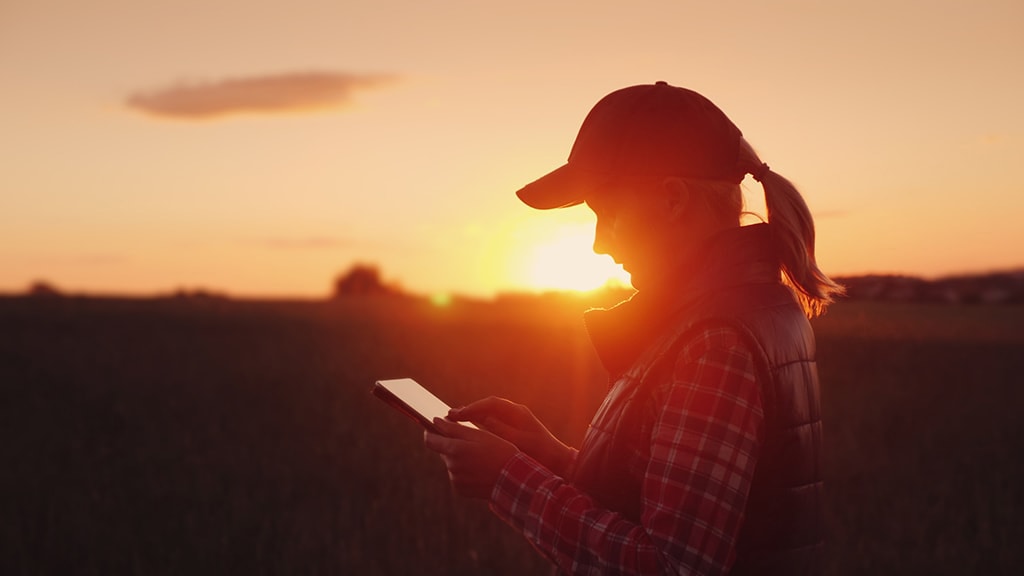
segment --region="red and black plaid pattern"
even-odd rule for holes
[[[554,562],[564,574],[719,574],[727,572],[735,560],[735,548],[756,463],[764,417],[753,357],[732,328],[712,328],[696,335],[679,350],[671,380],[657,386],[651,395],[652,417],[642,422],[640,438],[649,438],[649,445],[633,447],[630,459],[641,466],[623,465],[640,476],[642,510],[639,524],[601,506],[581,490],[520,452],[506,465],[491,495],[491,508],[498,516],[520,531],[537,550]]]

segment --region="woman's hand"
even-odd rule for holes
[[[489,498],[501,471],[509,460],[519,451],[516,446],[490,432],[471,428],[445,419],[435,418],[433,423],[440,433],[424,432],[424,443],[426,447],[438,453],[447,467],[451,484],[457,493],[463,496],[485,499]]]
[[[572,457],[572,450],[553,436],[527,407],[502,398],[492,396],[450,411],[448,418],[455,421],[469,421],[486,430],[508,441],[558,475],[565,476]]]

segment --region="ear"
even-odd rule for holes
[[[681,219],[684,213],[686,213],[691,201],[691,191],[689,186],[683,179],[676,177],[670,177],[665,179],[662,183],[666,205],[665,206],[669,221],[677,221]]]

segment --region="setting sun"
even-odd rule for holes
[[[593,239],[593,226],[582,224],[560,226],[551,238],[538,245],[534,251],[527,271],[529,284],[538,289],[574,290],[583,291],[596,289],[610,282],[619,282],[625,285],[629,285],[629,275],[608,256],[595,254],[592,249]]]

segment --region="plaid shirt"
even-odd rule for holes
[[[699,333],[679,350],[670,382],[657,386],[653,393],[654,418],[641,424],[641,438],[650,438],[649,445],[633,451],[631,463],[624,465],[633,473],[641,475],[641,522],[631,522],[620,514],[602,507],[591,496],[521,452],[506,464],[492,492],[490,506],[497,515],[524,534],[535,548],[555,563],[562,572],[576,574],[725,574],[736,559],[736,546],[762,435],[763,412],[753,357],[731,328],[712,328]]]

